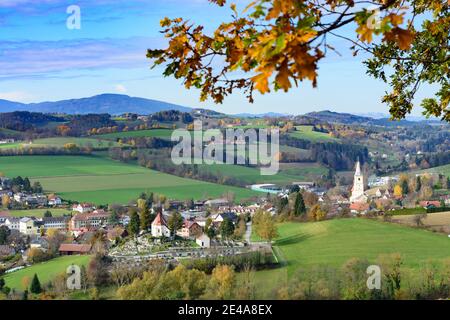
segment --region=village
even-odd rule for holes
[[[400,181],[408,178],[403,176],[379,179],[390,182],[382,186],[375,183],[371,189],[366,188],[367,182],[358,160],[355,166],[353,185],[350,190],[345,186],[329,189],[319,188],[312,182],[297,182],[284,188],[276,189],[269,185],[260,185],[261,191],[268,193],[257,202],[238,205],[228,197],[198,201],[188,201],[166,200],[164,204],[153,195],[142,194],[133,206],[100,207],[87,203],[68,203],[55,194],[44,195],[39,184],[17,188],[17,179],[0,178],[3,204],[12,208],[38,208],[46,210],[42,217],[28,216],[25,209],[22,216],[13,215],[7,210],[0,212],[0,253],[1,265],[5,273],[16,271],[32,264],[65,255],[88,255],[93,253],[99,237],[105,240],[104,247],[107,255],[117,262],[132,261],[136,262],[157,259],[174,260],[237,255],[260,250],[270,250],[270,236],[267,243],[252,243],[252,219],[259,212],[267,213],[275,220],[279,216],[288,214],[290,203],[295,202],[294,217],[307,222],[304,213],[308,212],[314,221],[351,216],[388,216],[392,212],[409,208],[420,208],[426,212],[448,211],[450,196],[446,194],[437,196],[424,189],[438,182],[441,177],[427,174],[409,177],[410,181]],[[422,201],[407,195],[406,188],[414,188]],[[52,210],[65,210],[62,214],[52,216]],[[23,192],[35,188],[40,193]],[[411,181],[421,186],[412,186]],[[301,209],[296,206],[301,202]]]

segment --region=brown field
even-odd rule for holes
[[[432,213],[428,214],[426,218],[422,220],[424,227],[431,230],[448,234],[450,234],[450,212],[443,212],[439,213]],[[414,227],[418,226],[417,225],[414,219],[416,215],[404,215],[400,216],[394,216],[391,221],[398,223]]]

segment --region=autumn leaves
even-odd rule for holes
[[[231,5],[232,13],[232,21],[220,25],[212,35],[205,35],[202,26],[195,26],[181,18],[173,19],[166,18],[161,21],[162,31],[169,40],[169,46],[163,50],[148,50],[148,57],[154,59],[155,65],[165,64],[164,75],[183,79],[186,88],[194,87],[200,89],[202,101],[212,98],[214,102],[221,103],[226,95],[232,94],[235,89],[244,90],[250,102],[253,102],[253,94],[255,90],[262,94],[281,89],[287,91],[302,81],[309,80],[316,87],[318,63],[325,55],[325,49],[332,48],[327,42],[327,35],[349,23],[357,22],[356,37],[362,43],[371,43],[375,35],[383,35],[382,42],[393,42],[402,50],[409,50],[415,34],[410,27],[402,27],[404,20],[404,10],[394,1],[379,1],[383,16],[375,25],[368,23],[373,17],[373,12],[357,8],[353,0],[329,0],[324,2],[301,0],[258,0],[250,3],[240,16],[235,4]],[[225,0],[210,0],[218,5],[225,6]]]

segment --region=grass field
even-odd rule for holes
[[[99,139],[93,138],[86,138],[64,137],[57,137],[55,138],[51,138],[37,139],[31,142],[16,142],[16,143],[0,145],[0,149],[4,149],[27,148],[32,148],[55,147],[62,147],[66,144],[70,143],[74,143],[80,147],[86,147],[90,145],[94,148],[106,148],[119,145],[113,141],[107,141]]]
[[[233,177],[248,184],[267,183],[271,183],[283,185],[287,185],[294,182],[306,179],[313,179],[327,171],[322,167],[318,167],[314,164],[311,164],[300,169],[298,168],[281,171],[274,175],[261,175],[261,172],[259,168],[255,168],[235,165],[219,164],[215,164],[213,165],[199,165],[199,170],[205,171],[229,177]]]
[[[14,210],[8,211],[11,216],[16,217],[34,217],[39,218],[43,217],[43,216],[46,211],[50,211],[51,212],[53,217],[67,215],[71,213],[72,212],[66,209],[58,209],[50,208],[48,209],[41,209],[21,210]]]
[[[430,213],[426,215],[426,218],[422,219],[423,227],[433,230],[441,232],[450,233],[450,212],[441,212],[437,213]],[[403,215],[401,216],[396,216],[391,219],[395,222],[410,226],[417,226],[414,215]]]
[[[19,176],[28,177],[41,182],[46,192],[54,192],[66,199],[77,201],[86,201],[98,204],[121,203],[127,203],[131,200],[137,198],[142,191],[149,191],[165,195],[173,199],[196,199],[212,197],[218,197],[228,191],[234,192],[238,200],[251,197],[260,194],[248,189],[227,186],[183,178],[151,170],[135,165],[122,163],[102,158],[81,156],[22,156],[18,157],[0,157],[0,168],[8,176]]]
[[[432,168],[424,170],[418,171],[422,173],[428,172],[439,173],[447,176],[450,177],[450,164],[448,165],[446,165]]]
[[[405,268],[416,270],[430,259],[440,261],[449,257],[450,239],[443,235],[424,230],[416,229],[395,224],[355,218],[353,219],[338,219],[314,223],[284,223],[279,225],[279,237],[276,241],[274,249],[279,259],[285,261],[285,266],[281,268],[256,272],[255,276],[259,287],[263,287],[267,293],[278,285],[281,281],[285,281],[296,271],[302,268],[320,265],[336,267],[341,267],[345,262],[354,257],[367,259],[371,262],[375,263],[379,254],[400,253],[403,258]],[[252,239],[258,238],[253,234]]]
[[[28,277],[30,284],[34,274],[37,274],[40,281],[43,285],[47,283],[51,280],[57,275],[61,273],[65,273],[68,266],[74,264],[79,266],[88,264],[90,256],[63,256],[65,257],[60,257],[41,263],[32,266],[18,271],[13,272],[4,276],[5,281],[7,286],[11,288],[11,289],[24,290],[22,286],[22,279]]]
[[[111,140],[116,140],[120,138],[135,137],[152,137],[165,138],[170,139],[172,133],[172,129],[152,129],[150,130],[129,131],[127,132],[120,132],[100,135],[96,136],[100,139]]]
[[[289,134],[291,137],[299,139],[308,140],[312,141],[313,142],[334,141],[339,141],[339,139],[333,137],[326,133],[319,132],[313,131],[313,127],[311,126],[297,126],[296,128],[297,130]]]

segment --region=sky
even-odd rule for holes
[[[313,111],[327,110],[355,113],[388,113],[388,107],[381,103],[381,97],[388,89],[385,84],[366,75],[361,57],[354,58],[348,49],[348,45],[337,39],[332,40],[342,55],[331,54],[319,64],[318,88],[312,88],[311,83],[305,82],[287,93],[279,92],[262,96],[257,94],[254,104],[250,104],[242,94],[237,93],[226,98],[222,105],[216,105],[210,101],[200,103],[198,91],[185,89],[179,80],[162,77],[162,68],[150,69],[152,62],[145,57],[147,48],[163,48],[166,42],[160,33],[159,21],[166,16],[172,18],[181,17],[206,26],[206,30],[212,30],[222,21],[231,19],[229,8],[221,8],[203,0],[0,0],[0,99],[29,103],[87,97],[103,93],[114,93],[159,100],[191,107],[207,108],[230,114],[239,113],[261,113],[272,112],[292,114],[301,114]],[[80,7],[80,29],[69,29],[66,22],[74,12],[67,9],[73,5]],[[352,33],[356,27],[350,26],[343,32]],[[421,115],[418,108],[413,115]],[[246,0],[237,0],[242,6]]]

